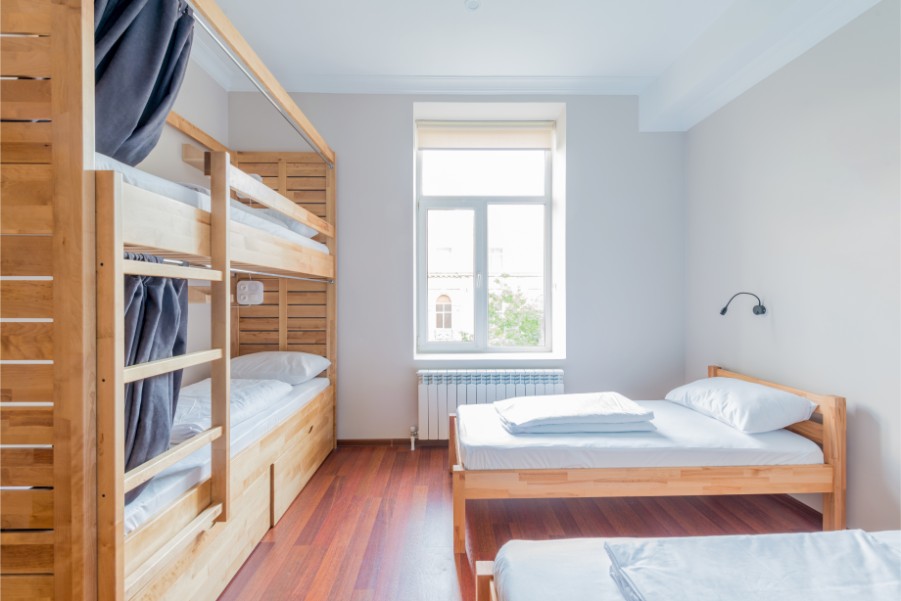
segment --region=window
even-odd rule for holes
[[[448,330],[452,329],[452,304],[450,298],[446,295],[442,295],[438,297],[435,305],[436,321],[436,329],[441,330]]]
[[[549,352],[552,346],[551,267],[551,191],[553,122],[496,124],[482,125],[427,122],[417,124],[417,351],[431,353]]]

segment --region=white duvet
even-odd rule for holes
[[[170,446],[175,445],[209,428],[211,423],[211,379],[206,379],[181,389],[175,414],[170,440]],[[232,379],[230,387],[230,424],[235,427],[259,413],[275,400],[289,393],[293,389],[289,384],[275,380],[262,380]]]
[[[850,600],[897,601],[901,598],[901,554],[861,530],[829,532],[648,539],[627,541],[608,540],[605,545],[611,564],[610,575],[627,601],[719,601],[725,599],[732,601],[846,601]]]
[[[546,601],[552,599],[564,599],[568,601],[621,601],[625,600],[610,575],[610,560],[604,548],[606,541],[642,540],[638,539],[581,538],[540,541],[512,540],[503,545],[497,554],[494,573],[499,601]],[[888,551],[895,553],[901,563],[901,531],[873,532],[872,537]],[[699,563],[693,567],[691,577],[702,581],[718,566]],[[869,567],[864,558],[852,558],[846,569],[867,573]],[[697,537],[699,541],[711,540],[716,537]],[[869,598],[865,597],[848,597],[849,601]],[[727,593],[722,599],[731,601],[732,597]]]

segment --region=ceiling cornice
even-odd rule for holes
[[[281,76],[281,82],[288,91],[302,93],[429,95],[532,95],[539,96],[590,95],[639,95],[640,131],[686,131],[706,118],[760,82],[875,5],[880,0],[735,0],[734,4],[659,77],[502,76],[419,76],[373,75],[364,76],[314,75]],[[195,35],[191,59],[229,92],[256,91],[255,87],[206,34]]]
[[[678,60],[640,95],[640,131],[686,131],[798,57],[879,2],[874,0],[737,0]]]

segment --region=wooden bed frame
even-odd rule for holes
[[[824,463],[811,465],[775,465],[753,466],[511,470],[467,470],[459,460],[460,454],[456,415],[450,417],[450,465],[453,489],[453,531],[455,553],[466,553],[466,501],[485,499],[666,496],[823,493],[823,530],[845,529],[846,453],[846,417],[845,398],[836,396],[816,394],[729,371],[717,366],[709,366],[707,376],[736,378],[792,392],[817,403],[817,408],[810,420],[792,425],[788,429],[815,442],[823,448]]]
[[[123,181],[116,172],[93,171],[93,3],[82,0],[4,0],[0,6],[2,86],[0,266],[0,310],[5,321],[1,333],[0,437],[19,448],[0,450],[0,487],[0,510],[0,594],[4,601],[166,599],[216,599],[270,526],[274,525],[335,445],[336,319],[335,256],[335,154],[212,0],[190,0],[195,10],[266,89],[270,97],[312,144],[316,153],[235,153],[175,113],[166,121],[212,153],[190,146],[182,158],[210,174],[212,211],[197,210]],[[258,350],[308,350],[330,358],[330,386],[264,437],[232,458],[229,451],[229,356]],[[203,363],[211,365],[213,400],[212,428],[126,474],[124,470],[122,406],[123,383]],[[191,295],[211,304],[212,348],[165,360],[124,368],[122,278],[127,273],[206,280],[209,287],[192,289]],[[124,493],[206,444],[212,447],[212,476],[126,537],[123,531]],[[229,198],[234,190],[317,230],[330,255],[297,245],[230,220]],[[234,269],[267,272],[267,305],[273,284],[277,298],[274,315],[257,320],[232,305]],[[188,261],[190,266],[123,261],[123,249]],[[235,166],[247,164],[248,171],[263,160],[272,162],[276,174],[260,183]],[[304,276],[317,281],[288,283],[277,276]],[[316,318],[295,320],[294,313]]]

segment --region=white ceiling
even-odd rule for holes
[[[462,0],[218,0],[221,7],[289,92],[444,94],[639,94],[642,130],[675,131],[687,129],[875,4],[877,0],[483,0],[478,11],[469,11]],[[201,34],[196,39],[192,58],[229,90],[248,90],[254,87],[214,49],[213,41]]]

